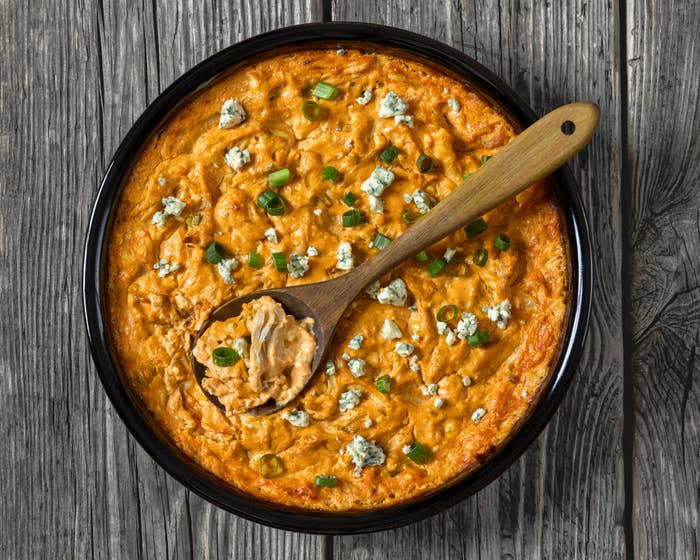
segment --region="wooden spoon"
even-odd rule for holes
[[[314,319],[314,333],[317,345],[309,377],[300,389],[299,394],[324,361],[340,319],[353,300],[369,285],[406,260],[479,217],[532,184],[548,176],[579,152],[589,141],[598,126],[599,110],[596,104],[579,102],[562,106],[547,114],[522,132],[478,170],[387,247],[356,268],[338,277],[322,282],[260,291],[244,295],[226,303],[215,310],[201,328],[194,342],[216,321],[223,321],[240,314],[242,305],[267,294],[284,306],[287,312],[298,318],[310,317]],[[256,415],[266,415],[283,408],[272,400],[247,412]],[[200,386],[207,368],[192,357],[193,371]],[[202,388],[205,394],[217,407],[224,408],[217,398]]]

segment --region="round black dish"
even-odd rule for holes
[[[263,502],[235,490],[200,467],[176,448],[153,422],[141,402],[122,381],[117,360],[114,356],[104,315],[103,282],[105,275],[105,249],[122,183],[134,158],[149,135],[179,102],[228,68],[276,50],[307,46],[370,45],[428,61],[464,78],[475,85],[525,127],[536,119],[535,114],[510,88],[491,72],[459,51],[423,36],[394,28],[360,23],[319,23],[290,27],[263,34],[234,45],[209,58],[186,73],[162,93],[135,123],[118,148],[103,178],[91,215],[84,252],[83,297],[85,318],[92,355],[102,382],[113,405],[137,441],[166,471],[191,490],[220,507],[248,519],[278,528],[312,533],[351,534],[394,528],[425,518],[447,508],[479,490],[496,478],[517,459],[540,432],[557,407],[575,372],[589,320],[593,272],[588,228],[576,184],[568,168],[564,167],[555,174],[567,224],[571,260],[570,309],[560,354],[553,372],[534,411],[508,443],[484,465],[467,477],[408,503],[380,510],[348,513],[312,512]]]

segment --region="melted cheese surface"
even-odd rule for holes
[[[419,189],[439,201],[481,165],[481,157],[494,154],[516,134],[506,118],[472,88],[428,66],[393,56],[349,49],[342,56],[333,50],[302,50],[245,65],[207,87],[168,118],[145,145],[124,186],[109,245],[108,310],[116,351],[129,383],[164,430],[183,452],[227,483],[261,499],[310,509],[345,510],[374,508],[402,502],[435,489],[477,468],[513,433],[532,408],[556,358],[567,309],[568,269],[563,219],[551,186],[539,183],[483,217],[489,228],[471,239],[461,230],[429,249],[430,262],[407,261],[380,283],[385,288],[391,279],[402,279],[408,291],[405,305],[384,304],[368,296],[358,297],[340,324],[330,357],[336,373],[319,372],[298,401],[272,416],[225,415],[202,394],[191,371],[189,353],[194,335],[213,309],[237,295],[261,289],[323,280],[342,274],[336,253],[340,243],[350,243],[355,266],[377,253],[370,245],[377,232],[394,239],[410,226],[401,218],[405,211],[419,212],[416,202],[405,197]],[[435,316],[445,304],[473,314],[491,341],[475,348],[455,335],[460,316],[441,326]],[[268,173],[283,168],[291,170],[290,182],[277,191],[287,204],[285,214],[270,217],[255,201],[268,187]],[[382,464],[356,469],[346,448],[356,434],[379,446],[385,455]],[[369,196],[359,188],[379,164],[396,176],[382,194],[383,214],[371,210]],[[275,270],[271,253],[306,255],[310,246],[318,250],[300,278]],[[207,245],[216,240],[238,263],[229,284],[205,256]],[[406,102],[413,126],[379,115],[382,102],[391,90]],[[236,98],[246,112],[246,119],[226,129],[218,127],[223,103]],[[365,219],[358,227],[342,227],[342,214],[350,209],[341,200],[350,191]],[[151,222],[168,196],[186,203],[183,211],[165,217],[160,226]],[[417,440],[429,449],[431,458],[425,466],[414,463],[402,450]],[[340,88],[334,100],[315,99],[310,92],[319,79]],[[233,146],[249,152],[251,159],[236,172],[224,159]],[[261,456],[276,453],[281,468],[272,479],[260,475]],[[425,265],[453,249],[453,264],[432,278]],[[502,328],[483,310],[507,301],[513,306]],[[294,409],[306,411],[310,420],[307,427],[292,426],[284,412]],[[319,103],[320,119],[307,120],[300,109],[305,99]],[[361,393],[358,404],[341,412],[338,401],[350,389]],[[430,156],[436,165],[429,173],[420,173],[415,162],[422,153]],[[381,334],[385,319],[393,320],[401,337],[388,340]],[[513,240],[508,251],[497,250],[494,238],[504,232]],[[379,155],[391,144],[400,150],[392,164],[383,162]],[[314,485],[316,475],[337,477],[334,489]],[[265,264],[259,269],[245,264],[249,251],[260,254]],[[489,251],[484,267],[473,265],[472,256],[481,247]],[[324,167],[335,166],[341,176],[334,182],[321,178]],[[356,377],[348,365],[353,358],[363,360],[365,374]],[[375,379],[390,375],[390,392],[379,392]],[[373,98],[364,106],[356,101],[368,89]],[[363,336],[359,349],[347,346],[356,335]],[[271,227],[278,240],[265,237]]]

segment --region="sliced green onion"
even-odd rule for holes
[[[373,247],[381,250],[387,247],[391,243],[392,239],[380,233],[377,233],[373,241]]]
[[[287,272],[287,266],[286,257],[285,253],[281,252],[272,253],[273,262],[275,267],[277,271],[282,272]]]
[[[417,464],[422,465],[426,464],[430,459],[430,453],[428,449],[424,445],[416,441],[408,447],[410,448],[406,454],[413,462]]]
[[[215,365],[222,367],[229,367],[235,364],[240,358],[239,354],[234,349],[227,347],[222,346],[214,349],[212,353],[212,359]]]
[[[392,145],[390,145],[380,154],[380,158],[387,163],[392,163],[400,153],[398,148]]]
[[[457,306],[453,304],[449,304],[440,308],[436,315],[437,321],[448,322],[453,320],[458,317],[459,311]]]
[[[482,345],[490,340],[490,334],[486,331],[478,331],[472,335],[468,336],[468,344],[472,347],[477,347]]]
[[[465,181],[473,174],[471,173],[464,173],[462,176],[462,180]]]
[[[465,232],[468,238],[474,238],[482,233],[488,228],[487,224],[483,218],[480,218],[468,224],[464,229]]]
[[[257,253],[249,250],[248,257],[248,264],[251,268],[258,269],[263,265],[263,261],[262,256]]]
[[[507,234],[503,233],[499,233],[495,240],[495,245],[499,250],[503,251],[507,251],[511,244],[511,238]]]
[[[408,224],[412,224],[416,222],[421,216],[421,214],[419,213],[408,210],[405,210],[402,214],[402,219],[404,222]]]
[[[472,258],[472,262],[476,265],[482,267],[487,263],[488,257],[488,252],[485,248],[481,248],[476,250]]]
[[[340,176],[340,172],[335,168],[331,166],[326,166],[323,170],[321,175],[323,179],[328,180],[335,182],[338,178]]]
[[[357,198],[353,193],[349,192],[343,196],[342,200],[344,204],[350,207],[352,207],[355,202],[357,201]]]
[[[317,97],[326,100],[331,100],[335,98],[339,95],[340,91],[339,89],[331,85],[321,81],[319,81],[313,89],[311,94]]]
[[[260,459],[259,469],[260,475],[266,478],[272,478],[280,474],[281,470],[281,464],[280,460],[277,455],[269,453],[271,454],[264,454]]]
[[[462,277],[466,276],[468,269],[468,265],[466,261],[460,260],[456,260],[452,259],[447,265],[444,272],[449,276],[456,277]]]
[[[225,257],[225,251],[222,245],[215,241],[209,244],[205,252],[206,256],[208,262],[212,264],[217,264],[221,262]]]
[[[331,475],[327,476],[321,475],[317,475],[314,480],[315,485],[327,488],[331,488],[335,487],[337,481],[336,477]]]
[[[481,157],[481,165],[483,165],[493,156],[484,155],[482,156]]]
[[[271,215],[280,215],[284,214],[286,207],[284,200],[280,197],[278,193],[272,190],[267,190],[258,197],[257,204],[266,210],[267,213]]]
[[[273,188],[277,188],[281,187],[285,185],[289,182],[290,176],[290,172],[288,168],[283,168],[268,174],[268,183],[269,187]]]
[[[424,250],[415,255],[414,259],[418,262],[425,262],[429,260],[430,258],[429,254]]]
[[[361,223],[361,214],[359,209],[354,208],[342,214],[342,223],[343,227],[353,227]]]
[[[434,164],[432,159],[425,154],[421,154],[418,158],[416,164],[418,169],[420,173],[426,173],[430,172],[433,168]]]
[[[375,383],[377,388],[381,393],[386,394],[390,393],[392,382],[392,377],[388,375],[384,375],[378,378],[377,378]]]
[[[446,262],[443,258],[439,257],[434,260],[428,265],[427,269],[431,277],[436,277],[439,273],[446,266]]]
[[[317,120],[320,116],[321,108],[317,102],[311,100],[307,100],[302,103],[302,113],[304,117],[308,120],[313,121]]]

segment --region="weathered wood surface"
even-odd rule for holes
[[[626,52],[628,69],[629,106],[626,144],[629,152],[628,197],[624,239],[626,258],[625,282],[628,286],[629,332],[630,340],[627,378],[633,409],[630,449],[634,550],[636,558],[700,558],[700,346],[700,38],[700,2],[634,1],[627,4]]]
[[[379,3],[303,0],[168,1],[69,0],[37,3],[0,0],[0,242],[0,417],[6,448],[0,459],[1,504],[0,553],[1,558],[469,558],[696,558],[699,554],[700,450],[697,348],[700,342],[698,275],[700,239],[699,46],[700,2],[581,0],[453,0],[447,4],[402,0]],[[600,103],[603,119],[599,134],[587,152],[574,162],[595,235],[597,289],[590,335],[578,375],[554,420],[521,460],[488,488],[446,513],[400,530],[367,536],[327,539],[268,529],[218,510],[173,482],[133,441],[106,399],[90,361],[81,316],[80,261],[89,208],[104,167],[132,122],[158,92],[198,61],[241,38],[291,23],[320,20],[323,13],[337,20],[374,21],[418,31],[460,48],[498,73],[540,113],[576,98]]]

